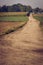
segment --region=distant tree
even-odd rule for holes
[[[23,5],[19,3],[17,4],[15,4],[11,6],[7,6],[5,5],[1,7],[0,8],[0,12],[32,12],[32,7],[30,6]]]
[[[17,5],[13,5],[12,7],[12,11],[15,12],[20,12],[21,11],[19,6]]]
[[[40,9],[39,13],[43,13],[43,9]]]
[[[1,8],[1,12],[8,12],[8,9],[6,5],[5,5]]]
[[[34,13],[39,13],[40,12],[40,8],[38,7],[34,9]]]
[[[0,7],[0,13],[1,11],[1,5]]]
[[[22,13],[24,10],[24,5],[23,5],[19,3],[17,5],[20,9]]]
[[[8,8],[8,12],[12,12],[12,6],[7,6]]]
[[[27,11],[31,13],[32,11],[32,7],[30,6],[28,6],[28,10]]]

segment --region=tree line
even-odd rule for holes
[[[32,6],[28,6],[20,4],[15,4],[11,6],[7,6],[5,5],[1,7],[0,5],[0,12],[26,12],[33,9],[30,7]]]
[[[38,7],[34,9],[33,10],[31,6],[29,6],[23,5],[19,3],[17,4],[13,4],[12,6],[8,6],[4,5],[1,7],[0,5],[0,12],[35,12],[35,13],[39,12],[43,12],[43,9],[38,8]]]

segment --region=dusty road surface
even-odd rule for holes
[[[2,37],[0,37],[0,65],[43,65],[43,31],[39,24],[39,21],[35,20],[32,16],[33,15],[30,15],[29,20],[25,26],[17,31],[9,34]]]

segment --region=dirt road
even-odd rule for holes
[[[30,15],[29,20],[25,26],[17,31],[4,36],[4,37],[0,39],[0,65],[43,65],[43,32],[39,24],[39,21],[35,20],[32,16],[33,15]]]

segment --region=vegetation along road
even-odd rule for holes
[[[41,27],[40,26],[40,22],[33,18],[32,15],[30,15],[29,20],[26,25],[22,28],[15,32],[13,32],[0,38],[0,65],[43,65],[43,32]]]

